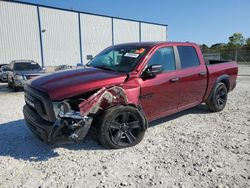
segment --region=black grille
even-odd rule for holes
[[[27,105],[43,119],[47,121],[53,122],[56,120],[52,104],[52,102],[49,96],[45,93],[40,91],[33,88],[27,84],[26,83],[24,90],[25,88],[25,100]]]

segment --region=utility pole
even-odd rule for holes
[[[220,61],[220,59],[219,47],[217,45],[216,49],[217,49],[216,55],[217,53],[216,57],[217,55],[216,59],[217,58],[219,57],[218,61],[219,59]]]
[[[236,42],[236,45],[235,58],[236,63],[238,59],[238,44]]]

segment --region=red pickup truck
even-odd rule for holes
[[[78,142],[82,140],[86,135],[89,129],[92,128],[96,131],[99,142],[105,147],[117,149],[137,145],[143,138],[146,130],[150,121],[205,103],[210,111],[217,112],[223,110],[227,101],[228,92],[232,91],[236,85],[236,80],[238,69],[236,62],[222,61],[209,61],[205,63],[203,56],[198,45],[187,42],[147,42],[143,43],[132,43],[116,45],[106,49],[99,54],[83,68],[73,70],[61,71],[48,75],[37,78],[25,85],[25,99],[26,103],[23,109],[24,116],[28,126],[40,139],[47,143]]]

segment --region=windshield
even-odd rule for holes
[[[97,68],[119,72],[127,73],[132,71],[140,60],[146,53],[147,49],[146,47],[121,47],[117,46],[119,47],[112,47],[105,50],[99,54],[91,61],[86,65],[89,66]]]
[[[41,68],[39,64],[34,62],[25,62],[21,63],[15,63],[13,69],[16,70],[20,71],[35,70],[41,70]]]

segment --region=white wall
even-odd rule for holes
[[[88,56],[86,55],[91,55],[95,56],[105,48],[112,45],[112,22],[111,18],[92,15],[85,14],[81,14],[81,37],[82,41],[83,61],[85,65],[88,61],[86,57]]]
[[[119,19],[113,19],[114,29],[114,44],[124,43],[129,42],[139,42],[139,22],[130,21]]]
[[[166,41],[167,39],[167,35],[166,37],[167,30],[166,26],[163,26],[151,24],[145,23],[141,23],[141,41]]]
[[[76,66],[76,64],[80,63],[80,50],[79,31],[78,14],[72,12],[52,9],[44,8],[39,8],[40,14],[41,26],[41,30],[46,32],[42,32],[44,59],[46,66],[55,66],[65,64]]]
[[[0,63],[9,63],[13,60],[32,60],[37,61],[40,65],[41,63],[40,42],[38,21],[37,12],[37,8],[34,6],[19,4],[0,1]]]
[[[39,7],[42,40],[44,63],[45,66],[55,66],[63,64],[75,65],[81,62],[81,56],[85,65],[88,62],[87,55],[92,55],[94,56],[107,47],[112,45],[112,18],[108,17],[80,13],[80,24],[79,21],[79,13],[49,8]],[[28,59],[37,61],[40,64],[42,64],[42,59],[40,38],[37,6],[23,4],[16,2],[8,2],[0,0],[0,63],[8,63],[13,60],[22,59]],[[140,39],[140,33],[139,22],[113,18],[113,34],[114,44],[130,42],[138,42]],[[166,26],[145,23],[141,22],[141,41],[166,41],[166,37],[167,30]],[[81,27],[81,32],[79,32],[79,24]]]

